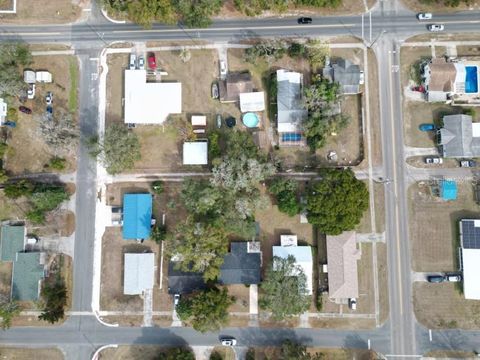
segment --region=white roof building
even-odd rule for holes
[[[154,283],[154,253],[126,253],[124,256],[124,295],[137,295],[142,294],[145,289],[153,289]]]
[[[28,84],[32,84],[36,82],[36,76],[35,71],[31,70],[24,70],[24,82]]]
[[[205,127],[207,124],[207,117],[204,115],[192,115],[191,118],[191,122],[192,126],[201,126]]]
[[[6,120],[7,112],[8,109],[7,104],[2,97],[1,99],[0,97],[0,124],[4,122]]]
[[[463,290],[465,298],[466,299],[480,300],[480,276],[479,278],[480,270],[480,219],[462,219],[460,222],[460,237],[462,254],[463,276]]]
[[[50,72],[46,71],[37,71],[35,74],[36,82],[47,83],[51,83],[52,81],[52,75]]]
[[[184,142],[183,147],[183,165],[208,165],[208,141],[194,141],[192,142]]]
[[[312,294],[313,282],[312,278],[313,274],[313,263],[311,247],[309,246],[303,246],[289,245],[287,246],[273,246],[272,248],[274,257],[278,257],[284,259],[288,258],[290,255],[294,256],[296,261],[295,265],[301,267],[306,277],[307,281],[306,286],[307,294],[310,295]]]
[[[170,114],[180,114],[182,110],[182,90],[181,83],[177,82],[146,82],[146,70],[131,70],[127,69],[125,72],[125,92],[124,119],[125,123],[146,124],[162,124]]]
[[[240,99],[240,106],[241,112],[259,112],[265,110],[265,96],[264,92],[250,92],[246,93],[240,93],[239,97]]]

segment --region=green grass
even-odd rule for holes
[[[69,98],[68,102],[69,108],[69,109],[71,113],[75,113],[77,111],[78,95],[77,97],[78,70],[77,63],[75,59],[76,58],[71,57],[70,59],[69,57],[69,62],[70,82],[71,80]]]

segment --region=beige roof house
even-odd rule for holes
[[[453,91],[453,85],[455,81],[456,75],[456,69],[454,64],[450,62],[446,62],[445,58],[434,58],[429,66],[430,76],[430,81],[428,85],[430,91],[441,91],[446,92]]]
[[[329,294],[329,298],[335,301],[341,302],[346,299],[358,297],[358,279],[357,262],[361,256],[361,252],[356,245],[356,232],[345,232],[337,236],[327,236],[327,252],[328,272]]]
[[[228,73],[225,81],[219,81],[219,93],[221,102],[238,102],[240,98],[240,93],[246,93],[253,92],[254,88],[251,76],[249,72],[238,72],[234,73]]]

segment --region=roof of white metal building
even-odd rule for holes
[[[184,142],[183,147],[183,165],[208,165],[208,143],[205,141],[195,141],[193,142]]]
[[[480,300],[480,279],[478,275],[480,272],[480,249],[468,249],[462,248],[463,270],[463,277],[464,295],[466,299],[473,299]]]
[[[152,289],[154,284],[154,253],[139,253],[135,254],[131,253],[126,253],[124,256],[124,294],[129,295],[136,295],[141,294],[146,289]]]
[[[313,266],[312,251],[310,246],[273,246],[272,248],[274,257],[279,257],[285,260],[290,255],[294,256],[296,261],[296,265],[300,266],[305,274],[307,280],[306,287],[308,294],[312,294],[313,280],[312,281],[313,271]]]
[[[182,110],[182,90],[181,83],[177,82],[146,82],[146,70],[125,70],[125,102],[124,106],[125,112],[124,117],[125,123],[150,124],[161,124],[166,120],[169,114],[180,114]]]
[[[240,108],[242,112],[254,112],[261,111],[265,110],[265,97],[264,92],[250,92],[248,93],[240,93],[239,97],[240,99]]]

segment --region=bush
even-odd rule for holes
[[[468,107],[470,108],[463,108],[462,110],[463,114],[471,116],[472,118],[475,117],[476,113],[474,108],[472,107]]]
[[[35,224],[43,224],[45,221],[45,215],[44,211],[38,209],[34,209],[27,212],[26,217],[28,220]]]
[[[150,237],[151,239],[152,240],[158,244],[165,240],[167,232],[166,229],[167,228],[163,225],[157,225],[153,227]]]
[[[291,216],[298,214],[301,210],[299,202],[297,199],[297,193],[298,185],[296,181],[279,178],[273,180],[268,189],[271,194],[275,196],[280,211],[285,213]]]
[[[18,116],[17,109],[10,107],[7,111],[7,120],[12,121],[18,121]]]
[[[5,185],[4,189],[4,193],[8,198],[12,198],[14,199],[18,198],[22,196],[31,196],[33,192],[34,188],[34,185],[30,182],[26,180],[20,180],[20,181],[9,183]]]
[[[160,180],[159,180],[152,182],[151,186],[154,193],[158,195],[162,194],[164,191],[164,182]]]
[[[209,157],[210,161],[217,158],[221,156],[221,152],[219,144],[219,133],[215,131],[215,132],[210,133],[208,137],[209,144]]]
[[[308,49],[307,48],[304,44],[298,43],[291,43],[288,49],[288,55],[293,58],[303,58],[307,56]]]
[[[0,142],[0,158],[3,158],[8,148],[8,145],[4,142]]]
[[[216,351],[213,351],[210,356],[209,359],[210,360],[222,360],[224,359],[222,355]]]
[[[48,168],[55,170],[59,170],[60,171],[65,169],[66,167],[66,163],[67,163],[65,158],[57,157],[53,157],[52,159],[51,157],[49,164],[48,163]]]

